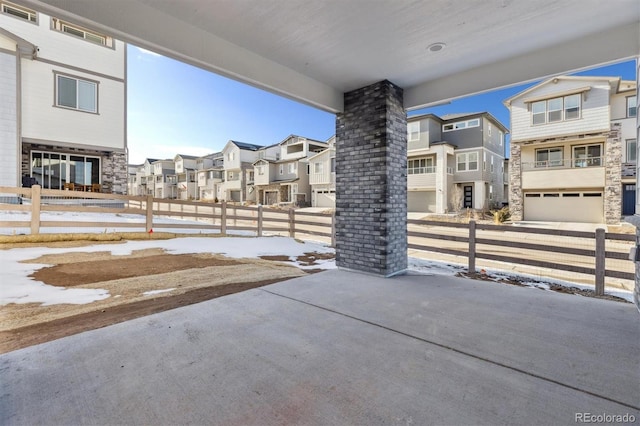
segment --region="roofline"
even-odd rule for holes
[[[622,77],[594,76],[578,76],[561,75],[548,78],[504,100],[503,103],[508,109],[513,100],[517,98],[521,97],[534,90],[556,80],[564,80],[585,81],[604,80],[608,80],[610,84],[614,83],[619,85]]]

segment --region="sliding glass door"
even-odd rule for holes
[[[71,183],[80,187],[87,186],[94,184],[100,184],[100,158],[96,157],[83,156],[44,152],[31,151],[31,176],[35,178],[38,184],[47,189],[64,189],[65,185]]]

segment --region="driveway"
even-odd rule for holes
[[[409,275],[386,279],[335,269],[96,330],[1,355],[0,424],[218,424],[222,425],[357,424],[574,424],[578,415],[628,415],[640,420],[640,315],[633,305],[454,277]]]

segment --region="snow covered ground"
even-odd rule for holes
[[[330,253],[334,250],[321,243],[309,242],[303,243],[290,238],[281,237],[243,238],[234,237],[220,238],[201,238],[185,237],[167,240],[129,241],[122,244],[106,245],[99,244],[74,248],[21,248],[2,251],[2,259],[0,265],[3,271],[0,283],[0,306],[11,303],[41,303],[45,305],[66,303],[75,304],[82,304],[111,297],[107,290],[95,289],[65,288],[50,286],[27,277],[38,269],[49,265],[19,263],[24,260],[37,258],[45,254],[78,252],[111,251],[112,255],[127,256],[134,250],[153,248],[161,248],[172,254],[210,253],[221,254],[235,258],[255,258],[266,255],[280,255],[289,256],[291,263],[304,269],[294,258],[308,252]],[[54,212],[43,212],[41,217],[42,221],[70,221],[70,228],[43,228],[46,233],[82,232],[93,233],[133,231],[135,229],[110,227],[110,223],[119,222],[140,223],[144,229],[144,223],[139,215],[92,213]],[[465,266],[437,261],[409,258],[409,269],[423,273],[435,275],[452,275],[466,271]],[[487,269],[487,273],[497,278],[509,278],[518,277],[522,284],[548,290],[549,286],[541,282],[591,290],[593,287],[552,279],[542,279],[538,276],[509,273]],[[18,220],[29,220],[29,212],[0,212],[0,221]],[[335,268],[335,262],[331,260],[318,260],[316,265],[307,268],[316,268],[328,269]],[[632,293],[620,290],[613,291],[607,289],[606,293],[632,301]],[[96,222],[96,228],[83,228],[73,227],[73,221]],[[28,229],[0,228],[1,232],[7,234],[29,233]],[[155,220],[156,223],[183,224],[188,221],[163,218]],[[253,235],[253,232],[239,232],[235,235]],[[186,229],[181,229],[177,232],[185,233]],[[200,230],[192,230],[192,233],[200,233]],[[164,227],[162,231],[173,232]]]

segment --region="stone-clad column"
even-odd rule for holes
[[[407,267],[407,138],[406,113],[403,107],[403,90],[388,81],[383,81],[345,94],[344,111],[336,116],[336,258],[338,267],[387,277],[404,272]]]
[[[508,198],[511,217],[512,221],[523,221],[523,202],[521,165],[521,146],[512,142],[510,145],[510,156],[508,165],[509,171],[509,194]]]
[[[621,127],[620,122],[612,124],[605,143],[605,153],[604,157],[605,165],[605,184],[604,188],[605,224],[619,225],[622,212],[622,184],[621,180],[622,170],[622,164],[621,160],[622,156]]]

